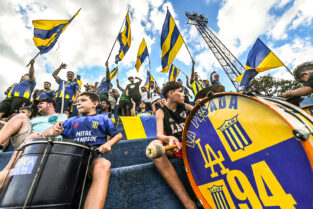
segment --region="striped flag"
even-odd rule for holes
[[[116,66],[110,73],[110,80],[111,82],[118,73],[118,66]],[[106,81],[106,78],[104,78],[103,82]]]
[[[250,81],[260,72],[263,72],[271,69],[279,67],[284,66],[284,65],[281,61],[264,43],[258,38],[253,46],[249,52],[245,68],[247,70],[246,71],[235,79],[239,82],[240,82],[240,86],[250,87],[249,86]]]
[[[141,65],[144,61],[147,56],[149,56],[148,49],[146,44],[145,39],[143,39],[140,45],[138,50],[136,64],[136,69],[138,73],[139,71],[139,69]]]
[[[64,31],[71,22],[78,14],[80,12],[80,8],[77,12],[71,19],[67,20],[33,20],[32,23],[34,26],[34,36],[33,40],[38,49],[43,50],[39,53],[42,54],[49,52],[53,47],[57,41],[62,32],[64,32]]]
[[[146,87],[144,88],[149,88],[149,82],[151,81],[155,81],[155,80],[151,74],[149,70],[147,72],[147,78],[144,85]]]
[[[180,71],[180,69],[175,66],[172,64],[171,64],[169,72],[169,81],[176,81],[176,79]]]
[[[124,30],[120,33],[119,32],[118,38],[119,44],[120,42],[120,47],[119,52],[116,56],[115,61],[116,64],[118,64],[118,62],[122,60],[131,45],[131,28],[130,23],[129,12],[127,12],[125,24]]]
[[[170,65],[173,61],[181,47],[183,43],[183,40],[181,35],[169,11],[170,10],[167,10],[167,14],[163,25],[161,37],[161,44],[162,56],[161,54],[162,59],[161,64],[162,62],[162,71],[160,72],[167,72],[169,71],[169,67]]]

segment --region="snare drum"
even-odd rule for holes
[[[239,93],[217,93],[210,99],[206,98],[196,105],[186,121],[183,137],[183,158],[189,180],[198,198],[203,204],[204,208],[224,209],[229,208],[251,208],[255,209],[268,208],[312,208],[313,200],[313,175],[312,171],[313,159],[313,138],[311,134],[308,140],[300,141],[295,137],[294,133],[308,133],[313,132],[313,126],[312,117],[301,109],[289,103],[280,100],[257,97],[249,97]]]
[[[36,139],[25,145],[23,152],[10,176],[9,182],[0,198],[0,208],[12,209],[23,208],[27,199],[27,208],[45,209],[47,208],[70,209],[77,209],[80,201],[83,184],[86,175],[86,171],[91,150],[89,146],[69,140],[55,141],[48,141],[44,139]],[[37,181],[34,182],[35,173],[39,170]],[[40,162],[42,167],[38,169]]]

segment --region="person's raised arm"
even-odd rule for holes
[[[210,75],[210,79],[211,85],[213,82],[213,74],[217,72],[214,70]]]
[[[66,69],[67,65],[64,63],[62,63],[52,74],[52,75],[57,83],[58,83],[60,79],[58,75],[61,70],[62,69]]]
[[[140,81],[138,81],[140,85],[142,83],[142,79],[138,77],[134,77],[139,80]]]
[[[132,103],[131,116],[136,116],[135,110],[136,108],[136,104],[133,100],[132,98],[131,101]]]
[[[194,79],[194,68],[195,62],[196,61],[192,60],[192,64],[191,75],[191,81],[195,80]]]
[[[108,59],[105,63],[106,69],[106,79],[110,79],[110,72],[108,64]]]
[[[119,90],[123,92],[124,91],[124,87],[123,89],[119,84],[119,82],[118,77],[116,80],[117,86],[119,89]]]
[[[30,62],[29,75],[29,81],[31,82],[35,80],[34,73],[34,65],[35,61],[33,58]]]
[[[98,82],[94,82],[96,83],[93,85],[95,85],[94,90],[95,88],[95,93],[98,87]]]
[[[193,91],[192,87],[190,85],[188,76],[186,76],[186,85],[189,89]]]

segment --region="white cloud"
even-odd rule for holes
[[[268,13],[275,3],[274,1],[270,1],[256,0],[252,1],[248,0],[239,0],[237,1],[229,0],[224,2],[221,9],[219,11],[217,19],[218,19],[217,24],[219,28],[218,36],[221,40],[230,50],[233,54],[237,57],[251,45],[257,38],[257,37],[265,32],[269,29],[269,26],[273,24],[274,17]]]

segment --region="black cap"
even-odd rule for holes
[[[42,102],[53,103],[53,106],[56,107],[56,103],[54,99],[50,98],[44,98],[42,99],[38,102]]]

